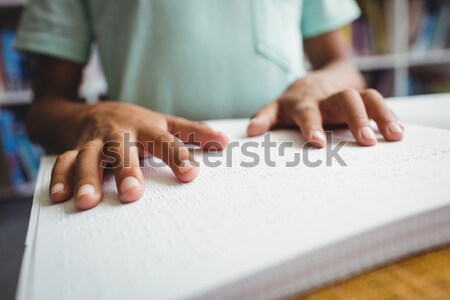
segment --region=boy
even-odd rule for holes
[[[35,55],[34,82],[34,102],[30,109],[28,127],[31,138],[55,151],[62,152],[53,168],[49,197],[55,202],[65,201],[75,194],[75,205],[81,209],[88,209],[97,205],[101,199],[102,157],[113,154],[103,147],[108,140],[118,142],[120,155],[124,153],[123,141],[126,135],[144,144],[154,143],[154,149],[133,149],[126,167],[122,161],[114,169],[119,196],[122,202],[133,202],[143,195],[143,179],[138,157],[150,154],[163,158],[180,181],[189,182],[197,176],[199,170],[189,163],[189,152],[181,142],[189,143],[193,132],[201,147],[207,148],[211,141],[224,147],[228,143],[226,136],[190,119],[197,120],[252,116],[247,130],[250,136],[260,135],[276,126],[298,126],[304,138],[317,147],[326,145],[323,125],[346,123],[361,146],[376,145],[375,135],[369,125],[369,119],[374,119],[386,141],[397,141],[403,137],[403,128],[384,103],[381,95],[374,90],[364,90],[364,81],[347,57],[348,49],[339,32],[340,27],[351,22],[359,16],[359,9],[353,0],[77,0],[32,0],[23,18],[16,44],[17,48]],[[97,43],[109,88],[110,101],[89,105],[75,102],[83,68],[93,42]],[[304,49],[314,70],[309,73],[302,67]]]

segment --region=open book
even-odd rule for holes
[[[112,177],[105,180],[103,202],[93,210],[79,212],[70,201],[56,205],[49,202],[48,187],[53,158],[44,158],[40,170],[28,232],[17,298],[24,299],[270,299],[308,291],[402,257],[450,242],[450,131],[408,125],[405,141],[394,143],[380,141],[376,147],[358,147],[347,130],[335,132],[329,149],[302,149],[303,141],[297,131],[282,130],[272,132],[269,137],[276,147],[261,147],[267,136],[246,139],[245,132],[247,122],[243,120],[211,121],[211,126],[227,133],[237,145],[220,155],[196,153],[195,157],[201,166],[200,175],[193,183],[179,184],[168,167],[145,166],[146,191],[144,197],[135,203],[124,205],[119,202]],[[280,146],[285,140],[293,143],[282,151]],[[295,157],[300,158],[298,164],[292,163]],[[255,165],[257,156],[261,161]],[[341,141],[348,141],[343,147]]]

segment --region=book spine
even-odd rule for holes
[[[34,150],[32,145],[23,129],[23,127],[15,132],[15,138],[17,150],[18,157],[22,165],[28,180],[28,181],[33,182],[36,180],[39,166],[39,158]]]
[[[0,137],[2,141],[3,151],[4,156],[8,167],[10,180],[12,187],[18,187],[25,183],[25,177],[20,164],[19,160],[17,156],[17,150],[15,142],[14,133],[14,117],[11,112],[3,111],[0,115]]]
[[[4,93],[6,91],[5,82],[5,71],[3,61],[3,45],[2,38],[0,38],[0,94]]]
[[[354,42],[353,46],[355,54],[362,55],[384,54],[388,48],[388,36],[386,21],[384,11],[384,6],[382,1],[360,0],[357,2],[362,10],[362,15],[357,21],[352,24],[352,39]]]
[[[446,48],[450,33],[450,2],[444,2],[439,12],[436,23],[436,29],[431,47],[434,49],[442,49]]]
[[[3,62],[3,74],[6,90],[11,91],[24,90],[22,89],[28,88],[28,81],[26,69],[26,63],[24,57],[20,54],[14,50],[13,45],[15,35],[13,31],[9,30],[5,30],[1,32],[1,46]]]

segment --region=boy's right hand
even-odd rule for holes
[[[92,105],[86,105],[82,110],[78,133],[77,145],[73,150],[67,151],[58,157],[52,171],[50,187],[50,197],[52,201],[57,202],[65,201],[74,196],[75,205],[81,209],[89,209],[94,207],[101,201],[103,168],[106,159],[112,162],[119,197],[122,202],[131,202],[139,199],[144,192],[143,175],[139,166],[139,157],[153,155],[161,159],[171,168],[178,179],[182,182],[192,181],[197,175],[199,170],[189,162],[190,154],[184,143],[194,143],[206,150],[210,148],[219,149],[225,147],[229,140],[225,135],[212,129],[205,124],[154,112],[135,105],[112,102],[104,102]]]

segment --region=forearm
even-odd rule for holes
[[[83,122],[83,118],[88,105],[81,103],[77,103],[67,99],[47,96],[49,97],[35,99],[29,110],[27,118],[27,131],[30,137],[33,141],[42,145],[50,152],[61,152],[69,149],[73,149],[76,145]]]

